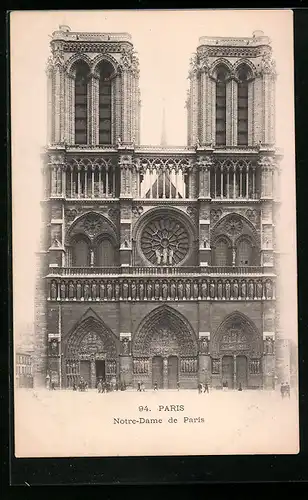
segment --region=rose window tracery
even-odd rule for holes
[[[189,238],[188,233],[183,224],[174,218],[166,218],[160,217],[151,221],[144,229],[141,235],[141,249],[146,258],[154,265],[174,265],[180,263],[187,255],[189,248]]]

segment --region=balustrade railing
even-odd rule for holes
[[[132,277],[93,278],[84,279],[64,277],[60,278],[50,277],[48,284],[49,292],[48,299],[54,301],[153,301],[211,300],[271,300],[275,298],[275,280],[270,278],[248,277],[241,279],[231,279],[215,277],[193,279],[174,277],[168,280],[162,277],[136,279]]]
[[[205,275],[219,275],[223,276],[246,275],[253,275],[272,274],[271,270],[268,271],[265,267],[258,266],[176,266],[115,266],[113,267],[51,267],[49,271],[49,275],[60,276],[81,276],[113,276],[117,275],[148,276],[168,276],[168,277],[180,275],[196,275],[200,274]]]

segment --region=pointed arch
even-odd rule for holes
[[[140,322],[133,340],[132,350],[134,356],[150,356],[160,354],[164,354],[186,356],[196,356],[198,351],[198,346],[195,333],[190,323],[184,316],[174,309],[168,306],[164,305],[156,308],[152,311]]]
[[[69,228],[66,234],[66,243],[70,244],[72,238],[76,233],[85,234],[92,242],[100,235],[105,234],[109,235],[115,246],[119,245],[116,228],[115,224],[102,214],[95,211],[90,211],[92,212],[87,212],[76,218],[72,224]]]
[[[92,61],[92,71],[97,74],[99,73],[99,67],[103,62],[107,62],[112,65],[113,69],[113,72],[112,77],[114,77],[118,71],[118,64],[115,58],[110,55],[104,54],[98,54]]]
[[[242,70],[245,71],[249,80],[255,78],[256,73],[256,69],[255,65],[249,60],[247,59],[244,59],[240,60],[234,65],[233,70],[236,76],[240,79],[240,73]]]
[[[252,320],[248,316],[237,310],[235,310],[224,318],[213,334],[210,342],[211,353],[212,355],[237,354],[245,350],[250,356],[259,357],[262,355],[263,346],[262,335]]]
[[[92,62],[92,61],[88,55],[81,53],[76,53],[78,54],[74,54],[71,58],[69,58],[65,65],[65,69],[67,73],[71,78],[75,78],[76,68],[80,62],[87,65],[89,73],[91,72]]]
[[[219,58],[213,63],[209,70],[209,76],[215,80],[217,79],[217,74],[219,70],[220,69],[224,69],[226,73],[230,76],[231,75],[233,70],[233,66],[227,59],[223,58]]]
[[[260,239],[259,235],[251,221],[243,215],[236,212],[232,212],[225,215],[218,220],[214,225],[211,230],[211,241],[215,241],[218,235],[223,234],[228,235],[228,229],[225,227],[228,222],[235,221],[240,221],[243,223],[239,226],[242,229],[238,229],[238,234],[235,235],[235,240],[237,240],[240,235],[246,234],[251,237],[255,242],[258,247],[260,244]]]
[[[79,359],[77,358],[89,359],[104,355],[109,358],[112,359],[116,358],[118,351],[117,339],[110,328],[105,323],[90,307],[86,312],[74,326],[69,333],[65,343],[65,350],[64,354],[66,358],[70,358]]]

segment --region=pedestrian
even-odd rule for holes
[[[205,383],[204,387],[204,391],[202,392],[206,393],[204,392],[209,393],[209,388],[208,383]]]
[[[47,373],[46,380],[46,389],[50,390],[50,377],[49,373]]]
[[[141,390],[141,383],[139,380],[137,390],[138,391],[140,392]]]
[[[198,393],[201,394],[202,392],[202,390],[203,386],[201,382],[199,382],[198,387]]]
[[[242,391],[242,386],[240,382],[239,385],[238,391]]]
[[[100,379],[99,380],[97,385],[98,393],[102,393],[102,383]]]
[[[157,391],[158,389],[158,385],[156,381],[154,384],[154,391]]]
[[[180,384],[178,380],[177,385],[177,389],[179,392],[180,388]]]
[[[282,382],[280,388],[281,397],[284,398],[285,394],[285,387],[284,382]]]
[[[140,389],[142,392],[145,392],[145,387],[143,382],[141,382]]]

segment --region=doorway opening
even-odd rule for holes
[[[156,382],[158,387],[159,388],[163,388],[163,358],[160,356],[154,356],[152,360],[152,379],[153,387]]]
[[[169,389],[173,389],[177,388],[178,378],[178,360],[177,356],[170,356],[168,359],[168,387]]]
[[[97,383],[100,378],[104,383],[105,379],[106,372],[105,369],[105,360],[96,360],[95,364],[96,366],[96,381]]]

